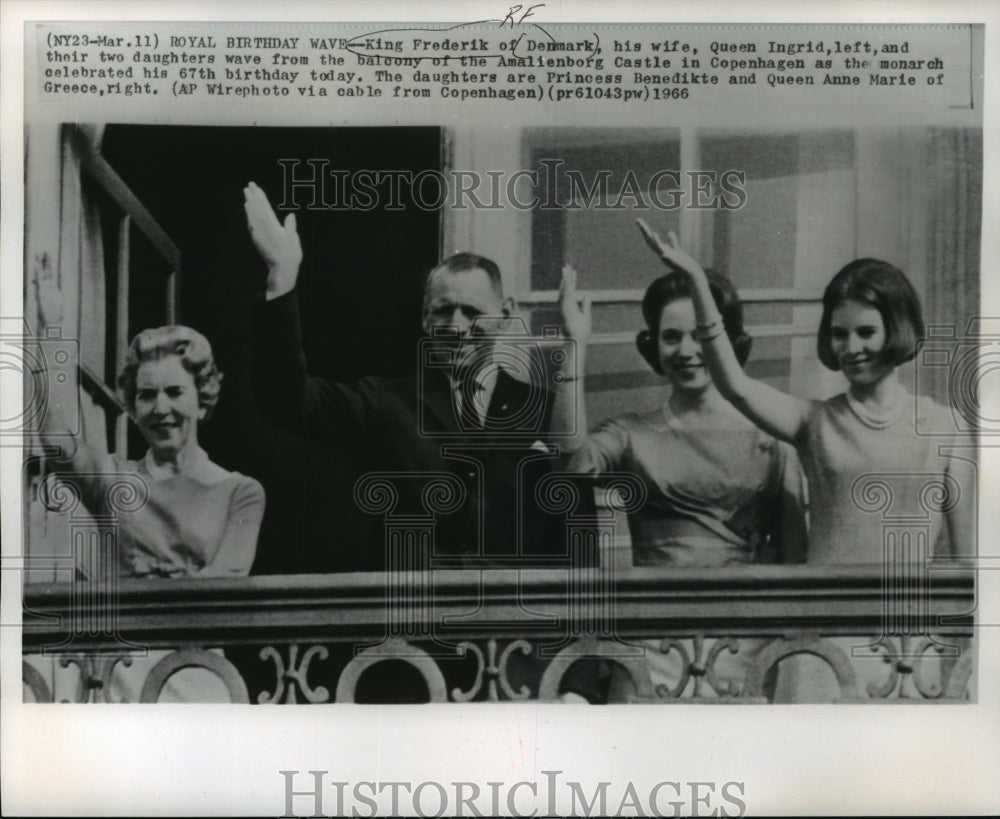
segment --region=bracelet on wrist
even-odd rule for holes
[[[702,324],[697,324],[695,329],[692,335],[695,340],[702,341],[706,341],[714,339],[721,335],[723,325],[720,317],[708,323]]]

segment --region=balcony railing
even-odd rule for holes
[[[23,641],[26,697],[52,702],[53,692],[45,667],[80,669],[77,701],[114,701],[112,677],[147,648],[155,662],[140,683],[140,701],[157,702],[168,678],[182,668],[201,668],[220,678],[232,702],[480,701],[557,699],[576,676],[610,689],[622,690],[626,701],[673,703],[712,702],[753,703],[792,700],[884,703],[969,701],[974,698],[974,572],[956,565],[932,564],[924,577],[884,571],[882,566],[804,567],[756,566],[714,570],[620,569],[610,587],[595,583],[595,570],[467,570],[189,580],[121,580],[110,592],[86,581],[25,586]],[[657,668],[667,662],[674,678],[660,680]],[[825,674],[826,694],[812,684]]]

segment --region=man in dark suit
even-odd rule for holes
[[[570,566],[575,558],[566,551],[564,518],[541,509],[534,494],[539,480],[555,466],[560,443],[586,432],[575,428],[575,403],[580,397],[578,349],[584,348],[589,330],[589,306],[577,302],[572,284],[564,290],[562,304],[564,329],[575,341],[556,355],[563,377],[553,385],[542,361],[555,349],[551,341],[541,346],[518,329],[512,300],[504,297],[500,272],[491,260],[470,253],[455,254],[431,271],[426,281],[423,311],[425,338],[420,344],[417,376],[367,377],[347,385],[309,376],[302,348],[295,285],[302,256],[293,214],[280,224],[263,192],[251,182],[245,190],[245,206],[253,242],[268,266],[266,303],[258,318],[258,363],[263,370],[272,420],[298,425],[310,440],[336,444],[361,459],[368,471],[390,474],[398,500],[391,512],[397,516],[434,514],[437,524],[432,564],[435,568],[451,566]],[[445,473],[455,478],[439,488],[445,494],[464,496],[427,508],[428,480]]]
[[[345,448],[378,477],[359,481],[354,496],[360,507],[378,507],[385,515],[386,533],[392,521],[435,519],[433,553],[395,552],[391,536],[385,536],[385,568],[406,570],[453,567],[577,567],[596,564],[598,554],[571,554],[566,541],[565,510],[544,510],[538,499],[539,482],[558,464],[559,445],[587,433],[575,425],[577,403],[582,399],[583,354],[590,331],[589,303],[576,300],[574,273],[566,271],[560,303],[564,329],[572,342],[556,354],[551,342],[539,346],[513,318],[514,301],[504,296],[500,271],[491,260],[466,252],[448,258],[429,273],[424,289],[423,330],[416,376],[366,377],[347,385],[309,376],[303,351],[295,286],[302,254],[293,214],[280,223],[263,192],[251,182],[244,191],[248,224],[255,246],[268,267],[266,301],[256,323],[261,343],[255,355],[263,373],[271,420],[290,425],[309,439]],[[594,700],[601,696],[594,668],[583,665],[563,679],[566,690]],[[593,515],[590,486],[582,481],[575,515]],[[543,666],[529,658],[521,663],[520,678],[536,683]],[[541,354],[559,365],[560,378],[551,380]]]

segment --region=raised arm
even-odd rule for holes
[[[244,189],[244,206],[249,234],[256,250],[267,267],[266,304],[261,306],[255,325],[256,335],[252,358],[259,382],[257,394],[264,417],[273,424],[293,432],[301,432],[304,425],[308,379],[307,366],[302,346],[295,286],[302,258],[301,244],[297,232],[294,214],[290,214],[280,223],[265,193],[251,181]]]
[[[563,454],[569,455],[578,450],[586,439],[587,429],[584,382],[586,349],[591,333],[591,314],[589,297],[579,298],[576,291],[577,273],[569,264],[563,268],[559,299],[563,330],[568,340],[563,368],[564,377],[557,385],[552,409],[551,428],[553,432],[573,432],[573,434],[557,440]]]
[[[38,424],[38,433],[42,445],[51,451],[57,451],[59,460],[67,464],[73,471],[81,473],[96,473],[100,465],[98,455],[85,444],[82,431],[76,424],[70,426],[65,420],[79,415],[79,361],[73,358],[59,370],[67,375],[61,382],[56,371],[45,362],[39,362],[42,366],[32,374],[39,381],[35,386],[43,395],[42,414]],[[48,255],[43,253],[35,257],[33,275],[39,309],[40,335],[44,337],[46,329],[59,327],[63,321],[62,299]]]
[[[244,203],[248,227],[254,245],[268,269],[266,299],[257,316],[253,354],[253,365],[260,383],[256,392],[265,420],[295,434],[305,433],[312,438],[343,443],[357,442],[363,414],[361,401],[356,391],[349,387],[310,376],[303,349],[297,297],[295,287],[303,254],[293,213],[280,223],[266,195],[254,182],[244,188]]]
[[[736,357],[711,292],[707,276],[701,266],[681,248],[675,234],[669,233],[669,242],[665,242],[640,218],[637,223],[648,246],[670,267],[686,275],[691,283],[699,337],[706,363],[716,386],[724,397],[759,427],[777,438],[794,444],[804,429],[810,405],[807,401],[796,398],[773,388],[746,375]]]
[[[303,255],[294,214],[287,214],[283,224],[279,221],[265,193],[253,181],[244,188],[244,204],[248,227],[254,246],[268,268],[268,275],[265,295],[268,300],[278,298],[292,291],[296,283]]]

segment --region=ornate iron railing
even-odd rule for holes
[[[170,675],[186,667],[202,668],[221,679],[231,700],[239,702],[445,701],[552,700],[571,692],[599,701],[610,695],[614,701],[751,703],[774,701],[954,702],[974,699],[974,573],[958,566],[932,563],[924,578],[887,572],[880,566],[810,567],[753,566],[729,569],[631,569],[618,572],[609,594],[587,570],[468,570],[191,580],[119,580],[115,607],[84,582],[26,586],[23,638],[25,697],[53,701],[52,676],[75,666],[80,672],[75,695],[62,700],[116,701],[112,680],[148,649],[147,670],[138,687],[140,701],[157,702]]]

